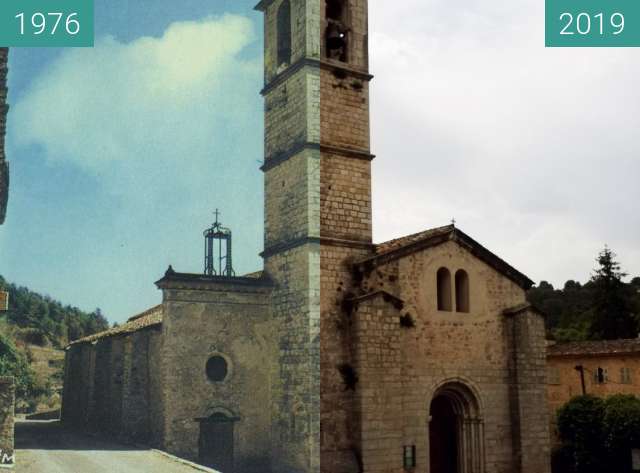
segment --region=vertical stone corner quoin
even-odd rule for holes
[[[9,176],[9,168],[5,152],[5,140],[7,116],[9,107],[7,103],[7,98],[8,90],[7,86],[8,64],[8,48],[0,48],[0,225],[4,223],[5,219],[8,200]]]

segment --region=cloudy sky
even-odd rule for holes
[[[43,50],[17,49],[11,52],[8,152],[13,175],[8,220],[0,230],[0,275],[87,310],[100,307],[111,321],[119,321],[161,300],[154,283],[171,262],[178,271],[202,271],[202,230],[211,222],[213,209],[220,206],[224,222],[234,229],[234,257],[238,273],[259,269],[262,243],[262,179],[258,161],[262,158],[261,23],[252,1],[158,0],[151,11],[139,0],[96,0],[96,47],[92,49]],[[458,226],[537,281],[546,279],[560,286],[566,279],[588,280],[595,256],[606,242],[614,249],[627,272],[640,275],[640,215],[639,211],[640,141],[635,139],[640,93],[635,85],[640,73],[639,54],[633,49],[544,49],[543,1],[496,2],[428,0],[371,1],[372,122],[374,162],[374,229],[377,242],[457,220]]]

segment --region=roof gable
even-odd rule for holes
[[[415,253],[422,250],[452,241],[463,247],[473,255],[526,290],[533,286],[533,281],[453,225],[431,229],[375,245],[375,255],[356,262],[354,266],[362,272],[368,272],[379,266]]]

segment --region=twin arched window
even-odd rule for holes
[[[437,305],[439,311],[453,311],[452,283],[451,272],[445,267],[441,267],[437,273]],[[465,313],[470,312],[469,283],[469,278],[466,271],[459,269],[455,275],[455,311]]]
[[[291,25],[291,7],[290,0],[284,0],[278,8],[277,17],[277,68],[283,65],[289,65],[291,61],[292,50]]]

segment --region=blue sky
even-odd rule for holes
[[[202,232],[213,220],[212,211],[219,206],[223,222],[234,230],[236,272],[241,273],[260,269],[262,242],[262,177],[258,161],[262,159],[262,100],[259,93],[262,77],[262,50],[261,15],[253,10],[253,1],[154,1],[151,9],[148,2],[96,0],[96,47],[92,49],[12,49],[10,58],[9,99],[11,105],[6,150],[11,164],[11,194],[6,224],[0,228],[1,273],[8,279],[87,310],[100,307],[111,321],[120,321],[160,301],[160,293],[153,284],[170,264],[182,272],[202,271]]]
[[[258,161],[262,159],[262,18],[247,1],[96,1],[97,48],[90,50],[11,50],[10,111],[8,142],[12,184],[6,225],[0,228],[0,275],[90,311],[99,306],[111,321],[121,321],[161,300],[154,284],[170,263],[179,271],[202,271],[202,230],[211,222],[213,209],[220,207],[224,222],[234,230],[234,260],[238,274],[260,268],[263,224],[262,179]],[[488,3],[477,0],[405,0],[370,2],[371,107],[373,166],[373,225],[375,242],[446,224],[454,217],[459,227],[534,280],[547,280],[560,287],[568,279],[587,281],[598,252],[608,243],[630,276],[640,276],[640,185],[640,142],[636,137],[640,111],[640,51],[636,48],[544,48],[544,2],[533,0]]]

